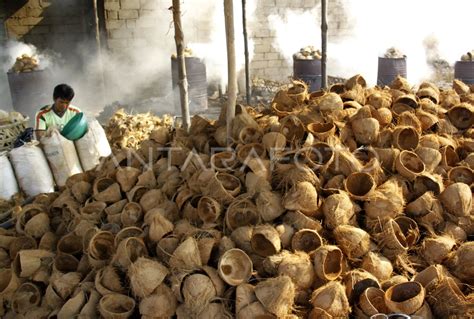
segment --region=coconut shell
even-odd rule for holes
[[[140,225],[143,218],[143,213],[142,208],[139,203],[129,202],[124,207],[121,213],[121,222],[124,227],[135,226],[136,226]]]
[[[419,135],[415,128],[408,126],[401,126],[396,128],[393,132],[393,147],[397,148],[401,150],[414,150],[417,148],[419,141]]]
[[[226,251],[219,259],[218,270],[219,274],[224,281],[228,284],[232,286],[236,286],[248,281],[252,274],[252,269],[253,265],[251,260],[245,252],[239,249],[234,248]]]
[[[123,192],[127,192],[131,190],[135,185],[138,180],[138,176],[141,175],[142,172],[138,169],[131,167],[121,167],[117,170],[116,175],[116,179],[117,181],[120,185]]]
[[[359,200],[363,200],[369,198],[373,192],[376,186],[375,181],[372,176],[366,173],[360,172],[354,172],[347,177],[344,184],[345,185],[345,189],[350,196],[355,199]]]
[[[148,233],[149,239],[153,242],[157,242],[165,236],[170,233],[174,231],[174,226],[172,222],[167,219],[163,214],[165,212],[161,209],[157,208],[148,212],[145,217],[145,223],[149,225],[149,229]]]
[[[368,252],[370,248],[370,235],[362,229],[353,226],[347,225],[342,225],[335,228],[334,233],[335,238],[338,245],[344,253],[349,259],[360,258]]]
[[[264,261],[264,267],[267,269],[272,271],[274,276],[278,275],[280,276],[284,275],[290,277],[298,291],[309,289],[312,285],[314,281],[314,275],[315,277],[313,266],[311,261],[309,255],[303,252],[298,252],[294,253],[284,253],[279,255],[275,255],[277,259],[271,258],[268,260]]]
[[[405,202],[402,186],[396,179],[391,178],[388,181],[376,188],[375,192],[372,194],[364,204],[364,209],[368,218],[377,219],[383,220],[392,217],[392,218],[403,213]]]
[[[424,301],[425,295],[425,291],[423,287],[420,283],[416,282],[408,282],[404,283],[397,284],[387,289],[385,293],[385,302],[389,310],[393,312],[402,313],[412,314],[422,307]]]
[[[74,272],[64,274],[60,275],[52,282],[52,287],[59,297],[63,300],[67,300],[71,295],[81,280],[81,274]]]
[[[236,315],[237,319],[256,318],[273,318],[273,315],[265,309],[261,302],[257,301],[256,301],[241,309]]]
[[[27,249],[19,251],[12,264],[12,268],[17,276],[21,278],[28,278],[33,276],[39,271],[44,264],[51,264],[53,261],[54,253],[44,250],[34,249],[28,250]]]
[[[395,167],[398,173],[403,176],[412,181],[418,176],[423,173],[425,169],[425,165],[418,155],[413,152],[403,150],[398,156],[395,161]]]
[[[66,301],[66,302],[61,308],[57,314],[57,318],[64,318],[64,319],[68,318],[72,318],[78,316],[82,308],[86,302],[86,297],[85,293],[81,290],[78,290],[76,294],[73,297]]]
[[[176,249],[173,254],[170,258],[169,263],[170,267],[175,269],[182,270],[191,270],[198,267],[202,266],[199,248],[197,241],[193,237],[189,237],[181,243]]]
[[[318,196],[317,192],[315,188],[311,183],[307,182],[300,182],[293,187],[288,193],[286,193],[283,199],[283,205],[285,209],[290,210],[296,210],[300,211],[306,215],[310,216],[314,215],[318,207]]]
[[[120,189],[120,185],[112,180],[111,178],[100,178],[95,180],[93,187],[93,195],[96,200],[101,201],[108,203],[113,203],[118,201],[122,199],[121,191]]]
[[[93,267],[100,267],[106,264],[115,252],[114,245],[114,236],[112,233],[104,231],[99,231],[92,237],[88,245],[89,259],[90,262]]]
[[[262,304],[266,310],[278,317],[282,317],[290,313],[293,306],[295,293],[295,287],[289,276],[280,276],[279,277],[267,279],[257,284],[255,288],[255,294],[257,298]]]
[[[134,310],[136,305],[135,300],[127,296],[119,294],[109,294],[102,297],[99,302],[99,311],[102,317],[106,319],[126,318],[130,317]]]
[[[140,298],[144,298],[152,294],[155,289],[162,283],[164,279],[169,273],[167,268],[160,263],[156,261],[142,257],[140,257],[132,264],[131,264],[128,270],[128,276],[130,280],[130,285],[134,295]]]
[[[213,283],[209,277],[203,274],[191,274],[185,278],[181,289],[182,291],[185,306],[193,313],[199,314],[209,303],[212,299],[216,297],[217,293]]]
[[[312,253],[323,244],[323,240],[319,233],[312,229],[301,229],[296,232],[293,236],[291,243],[292,250],[296,252],[297,251],[302,251],[308,253]]]
[[[449,109],[447,114],[449,119],[454,126],[459,129],[466,129],[471,127],[474,123],[474,107],[470,104],[466,103],[462,103],[456,106]]]
[[[448,173],[448,178],[451,182],[456,183],[461,182],[459,183],[464,183],[468,185],[470,185],[474,183],[474,171],[470,168],[466,166],[458,166],[450,169]]]
[[[362,269],[353,269],[345,274],[343,278],[343,283],[345,286],[346,294],[349,302],[356,302],[359,298],[360,294],[364,291],[369,287],[373,287],[380,288],[380,285],[377,278],[370,273]]]
[[[344,288],[339,282],[331,281],[312,292],[311,303],[313,307],[322,309],[330,315],[334,317],[348,317],[350,311],[350,307],[349,302],[345,293]]]
[[[289,225],[293,226],[296,230],[306,229],[310,229],[318,231],[322,231],[322,226],[320,222],[298,211],[288,211],[284,216],[284,222]]]
[[[103,295],[115,293],[124,293],[125,289],[122,284],[120,275],[117,268],[113,266],[109,265],[97,271],[94,281],[95,287],[100,294]]]
[[[472,203],[472,192],[469,186],[463,183],[454,183],[449,186],[441,193],[439,198],[448,212],[456,216],[466,216],[470,214]]]
[[[427,298],[427,300],[435,317],[444,318],[451,316],[463,316],[467,313],[469,303],[466,301],[466,297],[459,288],[455,281],[452,278],[446,277],[440,281],[438,285],[431,293]]]
[[[199,199],[197,210],[198,215],[201,220],[205,223],[211,223],[216,222],[220,215],[222,211],[222,207],[221,206],[216,200],[211,197],[205,196],[204,196]]]
[[[441,162],[442,158],[442,157],[441,153],[437,150],[432,148],[426,147],[418,147],[415,151],[415,152],[423,162],[425,166],[426,171],[429,172],[433,172]]]
[[[474,255],[474,242],[466,242],[459,247],[454,254],[452,263],[454,264],[453,268],[453,272],[456,276],[458,278],[464,282],[472,285],[474,282],[474,268],[472,264],[472,259]]]
[[[282,248],[287,249],[291,246],[291,241],[295,232],[295,229],[291,226],[287,224],[281,224],[275,227],[275,228],[279,234]]]
[[[354,206],[346,192],[342,192],[340,193],[331,195],[325,199],[323,203],[322,208],[324,214],[325,222],[326,227],[331,230],[335,228],[339,225],[349,224],[350,219],[354,216]]]
[[[368,316],[372,316],[379,313],[389,313],[389,309],[387,307],[385,303],[384,296],[385,295],[384,291],[378,288],[373,287],[369,287],[359,296],[358,304],[363,313]]]
[[[316,275],[321,279],[325,281],[330,281],[335,280],[342,274],[343,266],[343,254],[341,250],[336,246],[329,245],[325,245],[320,247],[313,253],[314,263],[314,267]]]
[[[20,285],[21,284],[21,280],[16,276],[15,272],[10,269],[6,268],[4,268],[0,270],[0,296],[7,299],[10,299],[12,294],[15,292]]]
[[[383,281],[388,279],[392,276],[393,268],[392,263],[388,259],[381,255],[373,252],[368,252],[364,257],[362,261],[361,267],[376,277],[378,280]]]
[[[274,192],[268,191],[263,191],[258,194],[256,200],[256,206],[262,220],[266,222],[269,222],[279,217],[285,212],[285,208],[283,207],[282,200],[280,194]]]
[[[39,287],[32,283],[26,282],[19,286],[19,287],[12,296],[11,301],[11,306],[13,310],[17,314],[24,314],[35,307],[40,305],[41,301],[41,291]]]
[[[141,315],[146,318],[165,317],[171,317],[175,315],[177,306],[177,301],[171,290],[167,285],[161,284],[153,293],[153,294],[146,297],[140,302],[139,306],[139,310]]]
[[[279,252],[281,248],[281,243],[279,234],[273,226],[267,225],[262,225],[254,228],[250,242],[253,251],[259,255],[264,257],[275,254]]]

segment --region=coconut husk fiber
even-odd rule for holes
[[[255,294],[258,299],[266,310],[278,317],[282,317],[290,313],[294,302],[295,288],[291,279],[287,276],[281,276],[268,279],[259,283],[255,287]]]
[[[319,308],[323,310],[330,315],[334,317],[347,317],[350,312],[350,306],[343,285],[339,282],[335,281],[331,281],[323,286],[313,291],[311,298],[311,303],[315,308]]]

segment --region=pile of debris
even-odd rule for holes
[[[297,60],[321,60],[322,56],[321,51],[317,49],[313,46],[307,46],[305,47],[300,49],[300,51],[294,54],[293,58]]]
[[[232,144],[227,145],[226,125],[195,115],[189,134],[178,127],[170,131],[162,126],[154,130],[132,155],[127,149],[118,150],[96,170],[72,176],[62,191],[38,196],[33,203],[15,210],[16,227],[0,231],[0,293],[3,318],[94,318],[166,317],[189,318],[253,318],[259,316],[274,318],[367,318],[378,313],[403,313],[424,318],[468,317],[473,315],[474,253],[474,217],[472,189],[474,180],[474,95],[463,83],[455,82],[453,89],[441,90],[430,83],[422,83],[416,91],[401,77],[388,88],[368,88],[362,76],[356,76],[323,92],[309,93],[304,83],[297,82],[276,94],[270,108],[262,111],[240,106],[231,127]]]
[[[15,73],[19,73],[36,71],[39,67],[39,63],[38,58],[37,56],[31,56],[27,54],[24,54],[19,57],[18,56],[14,64],[10,70],[10,72]]]

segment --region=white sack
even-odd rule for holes
[[[19,192],[18,185],[14,173],[13,168],[7,156],[6,152],[0,154],[0,199],[9,201],[12,197],[12,196]]]
[[[95,119],[91,119],[93,120],[89,120],[87,133],[80,139],[75,141],[76,150],[79,156],[82,167],[85,171],[91,170],[97,166],[100,162],[100,158],[109,156],[111,153],[111,149],[104,130],[100,123]]]

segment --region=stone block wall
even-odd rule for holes
[[[76,1],[66,0],[61,1],[47,0],[22,0],[20,1],[6,1],[4,10],[2,10],[5,16],[4,20],[6,31],[8,38],[13,39],[32,44],[39,48],[40,50],[49,49],[64,55],[69,55],[74,52],[77,44],[87,39],[90,26],[87,24],[87,18],[92,8],[83,0]]]

